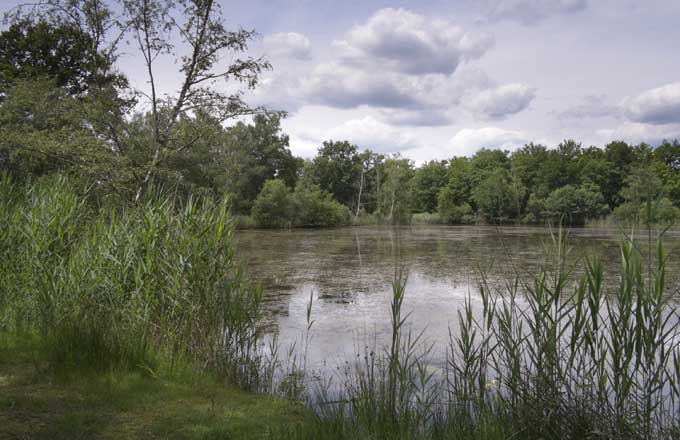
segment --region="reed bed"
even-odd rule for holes
[[[553,250],[537,274],[516,276],[502,287],[490,287],[482,275],[478,295],[470,295],[457,316],[458,326],[450,330],[446,368],[435,371],[428,363],[432,347],[424,343],[420,334],[414,334],[401,310],[405,291],[405,277],[397,275],[393,286],[391,343],[385,348],[370,346],[316,392],[312,407],[317,410],[309,423],[272,433],[273,438],[378,439],[679,439],[680,353],[677,307],[668,301],[678,294],[666,285],[666,259],[660,235],[645,259],[636,242],[628,238],[622,243],[620,279],[606,284],[603,265],[598,260],[585,260],[583,275],[575,276],[575,265],[567,266],[568,244],[560,229],[554,236]]]
[[[4,332],[38,337],[52,367],[59,369],[90,368],[101,370],[113,368],[141,368],[151,372],[162,363],[172,368],[189,362],[192,366],[217,372],[233,383],[251,390],[260,390],[264,366],[258,345],[260,336],[256,327],[262,298],[261,289],[249,285],[234,260],[232,241],[233,226],[226,199],[216,203],[207,198],[178,200],[155,191],[138,206],[119,208],[98,207],[64,177],[52,177],[29,183],[16,184],[5,174],[0,180],[0,256],[3,262],[0,268],[0,328]]]

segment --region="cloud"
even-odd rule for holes
[[[490,34],[466,32],[461,28],[446,20],[429,18],[403,9],[386,8],[378,11],[365,24],[354,27],[343,40],[336,41],[334,45],[339,55],[346,63],[362,67],[372,67],[412,75],[418,75],[435,73],[452,74],[462,62],[479,58],[493,45],[493,38]]]
[[[649,124],[634,122],[627,122],[613,129],[606,129],[598,130],[597,133],[604,141],[621,140],[635,144],[643,142],[652,145],[659,145],[663,140],[670,139],[680,139],[680,123],[660,125]]]
[[[449,149],[453,154],[470,156],[480,149],[484,148],[491,149],[515,149],[521,147],[530,141],[529,137],[522,131],[508,130],[495,127],[486,127],[477,129],[462,129],[449,141]]]
[[[381,76],[368,72],[351,68],[335,63],[319,64],[310,76],[305,79],[303,86],[297,93],[303,97],[307,102],[341,108],[352,108],[364,105],[391,108],[414,108],[420,106],[419,99],[414,90],[413,84],[405,78],[387,73]]]
[[[419,143],[413,133],[409,129],[398,128],[384,123],[371,116],[367,116],[360,119],[349,120],[325,133],[324,139],[347,140],[357,145],[362,149],[367,148],[379,152],[395,152],[420,147]]]
[[[297,74],[286,72],[264,76],[259,90],[253,93],[256,102],[293,112],[306,105],[318,105],[339,109],[369,108],[376,111],[376,120],[389,125],[419,127],[448,125],[463,113],[470,112],[484,119],[499,119],[525,109],[534,97],[535,90],[523,84],[511,84],[499,86],[482,71],[466,62],[482,56],[491,46],[494,40],[488,34],[467,32],[446,20],[431,18],[402,9],[388,9],[377,12],[364,23],[349,30],[341,40],[336,40],[331,47],[331,58],[316,64],[313,68]],[[298,34],[273,34],[265,43],[272,47],[306,47],[305,37]]]
[[[527,108],[531,102],[535,97],[535,89],[523,84],[513,83],[481,91],[467,100],[466,104],[475,114],[484,119],[501,119],[510,115],[515,114]]]
[[[625,99],[622,105],[626,116],[631,120],[638,123],[661,124],[680,123],[680,82],[676,82],[657,88],[646,91],[635,97]]]
[[[619,117],[621,112],[619,107],[614,105],[608,104],[606,95],[586,95],[578,104],[557,113],[557,116],[562,119],[587,119],[609,117]]]
[[[379,109],[378,116],[380,120],[392,125],[422,127],[433,127],[437,126],[448,125],[452,123],[454,119],[452,113],[441,109],[420,109],[416,110],[400,109]]]
[[[523,24],[528,25],[534,24],[552,15],[577,12],[585,9],[588,5],[588,0],[487,0],[488,6],[488,17],[493,20],[509,19],[518,21]]]
[[[277,58],[291,58],[299,60],[307,60],[311,58],[311,44],[309,38],[302,34],[293,32],[287,32],[285,33],[276,33],[265,36],[263,40],[264,48],[267,55]]]

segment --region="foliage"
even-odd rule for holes
[[[310,170],[314,180],[324,191],[328,191],[338,201],[347,206],[353,206],[356,200],[361,172],[361,160],[358,155],[356,146],[346,141],[340,142],[327,141],[323,143],[314,159]]]
[[[565,224],[574,225],[581,225],[585,224],[586,219],[595,219],[600,218],[609,212],[609,208],[604,202],[604,198],[595,188],[586,186],[575,187],[570,185],[567,185],[552,192],[546,199],[544,203],[544,217],[556,221],[561,221]]]
[[[330,193],[322,191],[318,185],[300,180],[295,189],[293,196],[293,205],[295,209],[294,224],[298,226],[324,227],[346,225],[350,223],[350,213],[348,208],[340,203],[333,199]]]
[[[455,204],[456,196],[449,186],[442,188],[438,195],[438,203],[437,210],[440,219],[443,223],[452,224],[470,224],[474,222],[474,218],[472,215],[472,208],[467,202],[463,202],[460,206]]]
[[[289,189],[282,180],[277,179],[266,181],[262,189],[255,201],[252,210],[252,215],[255,221],[259,226],[268,227],[282,227],[291,226],[295,215],[292,195]]]
[[[412,184],[413,192],[413,196],[415,203],[415,209],[419,212],[434,212],[437,207],[437,197],[440,190],[448,181],[448,171],[445,162],[437,161],[431,161],[424,164],[415,171]]]
[[[91,209],[65,178],[52,177],[25,184],[13,184],[4,176],[0,189],[4,224],[0,278],[5,304],[0,306],[0,321],[6,330],[38,335],[48,354],[51,367],[56,369],[93,368],[98,370],[138,368],[153,369],[158,357],[169,357],[172,363],[183,358],[199,368],[208,368],[247,390],[262,387],[261,359],[256,348],[260,342],[256,327],[261,299],[261,289],[250,287],[233,261],[232,229],[226,200],[216,204],[209,199],[190,199],[180,204],[168,198],[150,194],[141,206],[131,210]]]
[[[503,223],[510,219],[516,212],[515,196],[510,185],[510,179],[507,171],[502,168],[497,168],[476,186],[473,190],[473,199],[478,209],[481,216],[491,223]]]
[[[384,178],[380,202],[379,212],[383,221],[389,224],[401,224],[410,222],[410,216],[412,212],[412,205],[413,201],[411,183],[413,175],[413,162],[407,159],[404,159],[396,155],[385,160],[383,167],[383,172]]]
[[[45,21],[33,22],[25,19],[14,22],[0,34],[0,95],[4,96],[19,80],[51,79],[57,87],[62,88],[70,95],[81,96],[87,92],[91,86],[125,80],[121,75],[110,74],[102,76],[98,72],[98,67],[107,63],[103,55],[94,50],[95,46],[91,36],[73,23],[63,23],[53,26]]]

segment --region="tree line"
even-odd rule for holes
[[[257,87],[260,73],[272,67],[266,59],[247,56],[249,44],[257,34],[249,30],[228,31],[218,6],[213,1],[155,0],[43,0],[29,7],[15,8],[6,15],[8,26],[0,34],[0,168],[22,180],[53,174],[68,174],[84,182],[89,194],[101,203],[135,203],[155,185],[182,197],[191,194],[230,195],[232,211],[254,225],[273,227],[296,226],[329,226],[356,223],[406,223],[413,220],[457,224],[483,222],[537,224],[558,221],[576,225],[611,216],[619,220],[642,223],[670,223],[680,217],[680,142],[667,140],[657,147],[615,141],[598,148],[567,140],[553,148],[531,143],[513,152],[483,148],[472,156],[426,162],[419,166],[397,154],[381,154],[345,141],[324,141],[314,158],[304,159],[292,155],[288,137],[281,128],[283,113],[247,105],[241,89]],[[136,53],[147,75],[142,87],[133,85],[117,66],[122,49]],[[163,57],[178,64],[179,90],[165,94],[159,85]],[[227,89],[214,86],[217,81],[227,81]]]

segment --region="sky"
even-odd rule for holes
[[[294,154],[311,158],[324,140],[347,140],[375,151],[400,154],[419,162],[472,154],[480,148],[516,149],[533,140],[553,147],[566,138],[598,147],[612,140],[657,144],[664,138],[680,138],[680,2],[676,0],[331,0],[220,0],[228,26],[258,30],[259,35],[249,48],[252,55],[266,55],[274,68],[262,75],[260,87],[246,95],[249,103],[288,112],[282,124]],[[121,57],[121,66],[134,82],[144,85],[143,68],[133,55]],[[163,69],[159,78],[167,92],[177,87],[176,69]]]

